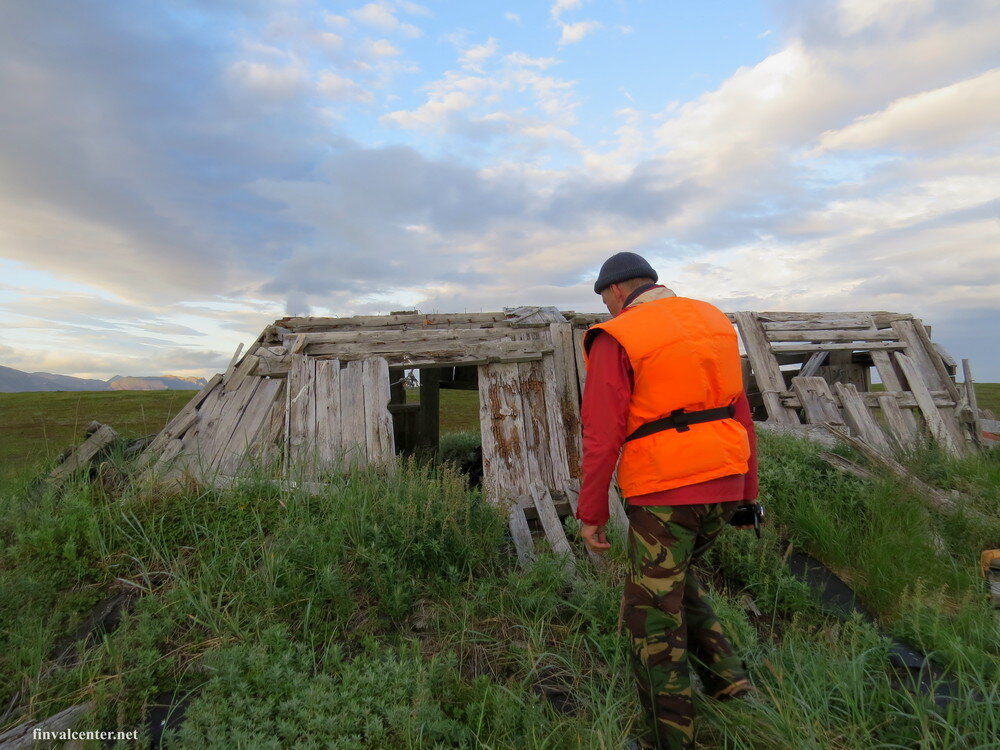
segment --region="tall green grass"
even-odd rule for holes
[[[92,728],[138,727],[146,706],[166,694],[188,702],[187,720],[171,741],[177,747],[618,748],[638,732],[626,637],[615,632],[625,557],[618,538],[602,571],[580,559],[576,578],[550,553],[526,570],[517,567],[503,517],[451,465],[409,461],[392,473],[356,472],[336,480],[320,495],[284,490],[251,475],[229,489],[166,494],[137,480],[110,491],[79,478],[61,489],[30,492],[25,485],[0,492],[0,704],[17,692],[21,708],[0,730],[31,716],[43,717],[84,699],[95,701]],[[812,446],[789,438],[761,435],[761,488],[770,513],[763,539],[727,528],[701,567],[736,645],[744,655],[760,692],[748,701],[724,704],[699,699],[699,742],[708,748],[988,748],[998,734],[996,678],[1000,661],[996,615],[988,607],[977,568],[979,547],[997,527],[932,515],[911,492],[889,481],[863,482],[829,469]],[[818,556],[856,587],[878,623],[832,619],[783,563],[790,544]],[[959,690],[948,708],[893,686],[886,640],[875,625],[923,647],[950,670]],[[996,519],[996,455],[959,462],[928,453],[916,458],[927,481],[960,490],[966,502]],[[53,669],[51,659],[94,604],[115,591],[137,596],[118,628]],[[446,440],[444,458],[470,451],[475,437]],[[127,479],[128,461],[113,460]]]

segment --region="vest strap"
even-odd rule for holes
[[[697,411],[686,412],[682,409],[674,410],[669,416],[643,424],[625,438],[626,442],[662,431],[675,428],[678,432],[684,432],[690,430],[689,425],[731,418],[735,417],[735,405],[729,406]]]

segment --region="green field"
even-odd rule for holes
[[[517,565],[503,515],[449,467],[408,463],[389,476],[365,471],[332,480],[318,497],[285,491],[251,477],[226,491],[187,490],[174,496],[138,481],[113,492],[81,481],[42,493],[0,488],[0,705],[12,707],[0,731],[86,701],[94,707],[78,730],[143,729],[147,709],[154,703],[189,703],[170,748],[375,748],[618,749],[637,734],[638,711],[628,666],[629,639],[615,631],[626,559],[622,536],[612,532],[608,566],[598,571],[578,552],[575,577],[549,552],[526,570]],[[932,451],[910,459],[911,468],[943,490],[955,490],[964,512],[950,517],[930,512],[912,490],[890,479],[865,482],[827,467],[815,446],[785,436],[761,435],[761,495],[770,515],[761,540],[727,527],[701,569],[719,613],[760,692],[747,701],[721,703],[697,697],[699,747],[709,750],[852,750],[864,748],[993,748],[1000,733],[1000,643],[978,564],[979,550],[1000,540],[1000,452],[954,462]],[[851,583],[876,620],[833,617],[783,563],[791,550],[809,551]],[[932,655],[951,680],[949,705],[941,708],[925,695],[894,687],[887,632]],[[124,593],[136,596],[130,611],[112,631],[84,640],[81,625],[97,604]],[[567,531],[576,542],[575,520],[566,519]]]

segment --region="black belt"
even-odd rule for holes
[[[698,411],[686,412],[682,409],[674,410],[669,416],[643,424],[625,438],[625,442],[650,435],[664,430],[675,429],[679,432],[689,431],[689,425],[731,418],[735,417],[735,405],[728,406]]]

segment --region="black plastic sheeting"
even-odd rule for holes
[[[936,705],[943,710],[959,693],[958,685],[941,666],[931,661],[921,652],[889,635],[882,633],[890,642],[889,662],[894,672],[893,687],[932,696]],[[875,625],[874,619],[851,588],[820,561],[806,553],[796,552],[788,558],[788,566],[793,575],[804,582],[818,595],[822,609],[832,616],[845,620],[858,614],[863,621]]]

